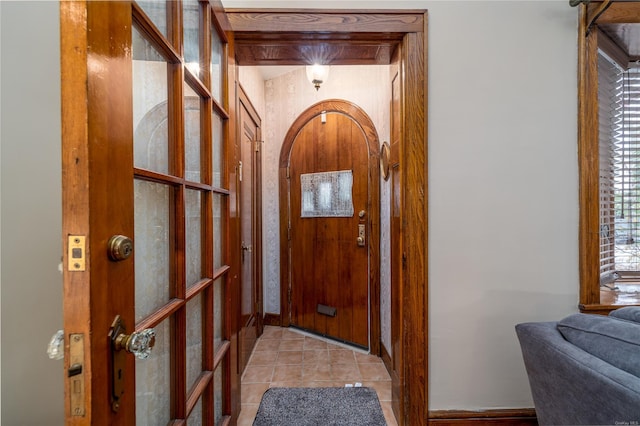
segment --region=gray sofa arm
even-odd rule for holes
[[[556,322],[517,324],[516,330],[520,343],[535,406],[539,425],[564,425],[599,424],[604,425],[627,424],[640,424],[640,378],[617,368],[566,341],[556,328]]]

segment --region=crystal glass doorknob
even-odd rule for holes
[[[149,357],[151,353],[151,350],[155,344],[155,331],[152,329],[147,329],[135,332],[130,335],[122,334],[118,335],[115,341],[115,346],[116,350],[124,350],[131,353],[139,359],[145,359]]]
[[[64,334],[63,330],[58,330],[52,337],[48,345],[47,352],[49,358],[55,360],[62,360],[64,357]]]

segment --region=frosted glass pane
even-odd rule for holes
[[[169,174],[168,113],[167,107],[168,91],[167,63],[155,49],[134,27],[132,34],[133,38],[133,45],[132,49],[133,57],[132,65],[133,77],[133,118],[134,140],[134,166],[166,174]]]
[[[223,334],[222,330],[223,320],[223,314],[222,310],[224,293],[223,292],[223,282],[224,278],[219,278],[213,282],[214,296],[214,316],[213,320],[214,338],[214,352],[217,352],[220,348],[222,344],[223,340]]]
[[[223,231],[223,208],[222,210],[223,202],[222,195],[214,194],[213,197],[213,232],[214,254],[213,252],[214,260],[214,269],[218,269],[224,265],[224,261],[223,242],[224,238]]]
[[[145,13],[151,20],[166,38],[167,34],[167,15],[166,2],[162,0],[137,0],[136,3],[142,8]]]
[[[185,105],[184,118],[185,158],[185,179],[191,181],[202,182],[201,171],[201,137],[200,133],[201,115],[201,108],[200,98],[190,86],[185,83],[184,88],[185,97],[184,101]]]
[[[213,156],[212,160],[213,178],[213,186],[218,187],[222,187],[223,160],[224,151],[222,129],[222,120],[215,112],[212,117],[212,144]]]
[[[213,27],[211,33],[211,65],[210,69],[211,75],[211,92],[213,96],[218,102],[222,101],[221,97],[222,89],[222,73],[223,51],[223,45],[216,31],[215,27]]]
[[[223,410],[222,404],[223,398],[223,391],[222,370],[225,363],[223,361],[214,372],[214,424],[219,426],[222,422]]]
[[[301,217],[352,217],[354,212],[352,197],[353,178],[352,171],[341,171],[303,174],[300,176],[301,182]]]
[[[171,397],[170,393],[171,385],[171,348],[170,321],[168,318],[155,328],[155,345],[149,357],[144,360],[136,360],[136,425],[166,425],[170,420]]]
[[[139,321],[160,307],[167,303],[171,296],[170,289],[170,210],[171,188],[166,185],[134,179],[134,237],[135,269],[135,303],[136,321]]]
[[[187,425],[190,426],[200,426],[203,424],[202,419],[203,419],[202,410],[202,398],[200,398],[194,407],[187,421]]]
[[[200,21],[198,0],[183,0],[183,20],[184,42],[184,60],[187,67],[191,71],[198,77],[200,77],[199,52],[199,23]]]
[[[202,338],[203,334],[202,325],[202,296],[199,294],[189,301],[186,306],[187,312],[187,330],[186,343],[187,347],[186,351],[187,355],[186,361],[187,371],[187,392],[191,389],[202,370]]]
[[[187,286],[190,287],[199,281],[202,277],[202,210],[201,195],[200,191],[192,190],[186,190],[185,195],[186,235],[186,260]]]

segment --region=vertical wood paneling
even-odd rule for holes
[[[80,2],[60,2],[61,34],[61,51],[70,53],[62,56],[61,67],[62,115],[62,135],[67,139],[62,145],[62,185],[63,235],[88,235],[90,230],[89,221],[89,194],[85,189],[89,179],[89,156],[88,147],[85,142],[88,138],[88,94],[86,90],[87,70],[87,4]],[[83,320],[90,314],[91,290],[90,281],[91,263],[86,272],[70,272],[66,267],[68,248],[68,239],[63,237],[63,292],[64,300],[71,299],[79,302],[64,308],[65,340],[71,334],[90,335],[90,323]],[[72,390],[70,380],[64,380],[65,417],[69,425],[90,424],[93,416],[92,398],[93,386],[90,380],[85,381],[84,396],[85,412],[83,417],[75,418],[71,415],[70,399]],[[86,356],[84,368],[85,372],[93,370],[92,357]],[[85,339],[85,352],[89,352],[92,347],[90,339]],[[64,368],[69,369],[69,357],[65,355]]]
[[[427,210],[427,139],[426,116],[426,54],[424,40],[424,33],[410,33],[406,35],[403,43],[404,51],[403,64],[406,71],[405,79],[406,89],[404,93],[404,122],[403,145],[401,165],[405,180],[403,185],[404,197],[402,217],[403,225],[402,239],[403,254],[406,254],[405,281],[405,289],[403,293],[404,333],[405,412],[405,419],[411,424],[419,424],[426,421],[428,414],[427,383],[428,359],[428,298],[427,243],[428,239]]]
[[[403,312],[402,305],[404,286],[402,243],[402,197],[403,199],[401,166],[402,136],[402,128],[401,124],[403,119],[402,102],[402,80],[400,62],[401,48],[398,48],[393,57],[390,77],[392,88],[390,107],[391,128],[390,149],[390,178],[391,182],[390,211],[390,251],[391,259],[390,263],[391,289],[390,299],[391,316],[391,355],[388,369],[392,379],[392,406],[396,417],[401,425],[404,417],[404,401],[403,332]]]
[[[133,397],[123,398],[117,415],[111,412],[109,354],[107,334],[116,314],[121,315],[128,332],[134,331],[135,321],[133,306],[133,259],[121,262],[110,262],[107,257],[88,256],[92,253],[105,253],[107,241],[116,231],[125,235],[133,235],[133,215],[125,214],[133,203],[133,171],[115,170],[111,164],[133,164],[133,153],[129,144],[133,137],[131,126],[131,50],[131,6],[126,3],[98,2],[62,2],[61,7],[62,60],[63,180],[63,235],[87,235],[87,267],[85,272],[68,272],[65,267],[68,263],[66,246],[64,252],[64,311],[65,333],[84,333],[85,416],[76,416],[70,412],[68,402],[73,379],[65,378],[65,414],[69,424],[88,424],[110,418],[119,424],[133,424],[135,420],[135,401]],[[134,357],[126,357],[125,394],[135,395],[133,375]]]
[[[585,38],[586,7],[581,5],[580,24],[578,35],[579,62],[578,91],[579,95],[578,112],[579,119],[578,132],[579,184],[580,216],[579,220],[580,274],[580,305],[599,304],[599,266],[600,262],[599,245],[599,159],[598,136],[599,132],[598,105],[598,75],[597,56],[598,32],[595,27]]]

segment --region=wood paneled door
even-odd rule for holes
[[[223,29],[229,27],[220,2],[180,1],[134,1],[61,1],[63,141],[63,183],[65,378],[66,424],[166,425],[171,424],[218,425],[232,419],[232,337],[229,238],[231,188],[226,157],[228,141],[227,36]]]
[[[262,211],[261,207],[262,169],[261,153],[262,149],[260,118],[242,88],[239,89],[239,134],[236,140],[241,160],[241,167],[237,176],[240,225],[241,253],[240,318],[240,328],[239,371],[242,372],[246,366],[257,339],[262,333],[263,310],[262,283]]]
[[[282,200],[281,208],[287,218],[283,224],[287,234],[288,278],[287,290],[291,325],[367,349],[370,345],[369,321],[371,305],[369,296],[371,279],[369,264],[378,265],[377,255],[379,251],[378,226],[379,209],[378,160],[379,141],[375,129],[366,114],[356,106],[345,101],[329,100],[312,106],[294,122],[285,140],[281,155],[281,168],[287,169],[280,183]]]

